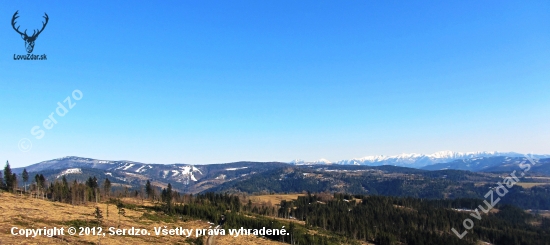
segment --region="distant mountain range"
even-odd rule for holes
[[[287,166],[289,164],[274,162],[270,163],[248,162],[242,162],[219,164],[198,165],[180,164],[149,164],[131,161],[119,161],[101,160],[72,156],[45,161],[25,167],[32,176],[38,173],[45,175],[46,179],[51,180],[59,179],[65,176],[70,180],[75,179],[82,181],[91,176],[95,176],[101,180],[108,178],[114,183],[114,186],[122,186],[133,187],[141,185],[149,179],[153,185],[160,187],[166,187],[169,182],[178,190],[188,192],[196,193],[229,181],[276,168]],[[24,168],[14,168],[13,172],[20,175]]]
[[[473,172],[505,172],[520,171],[519,163],[531,164],[523,157],[516,157],[499,156],[495,157],[486,157],[467,159],[461,159],[445,163],[439,163],[423,167],[422,170],[465,170]],[[542,174],[550,176],[550,158],[535,158],[533,159],[537,164],[532,166],[529,171],[535,173]]]
[[[523,157],[524,155],[520,153],[510,152],[483,151],[477,152],[464,152],[441,151],[431,154],[405,153],[393,156],[386,156],[382,155],[374,156],[369,156],[361,158],[357,158],[346,160],[341,160],[336,162],[332,162],[326,159],[322,159],[311,162],[307,162],[299,159],[291,161],[290,164],[299,165],[335,164],[344,165],[361,165],[374,166],[389,165],[414,168],[422,168],[431,165],[442,163],[446,163],[458,160],[473,159],[502,156],[503,157]],[[534,158],[550,158],[550,155],[533,155]]]
[[[236,183],[252,179],[256,181],[254,185],[263,185],[262,180],[267,181],[264,177],[274,173],[289,171],[294,172],[300,169],[311,168],[316,169],[321,168],[326,169],[327,173],[332,171],[349,173],[354,172],[360,173],[366,171],[383,171],[387,173],[421,173],[433,171],[465,170],[475,172],[510,172],[514,170],[520,170],[519,163],[525,159],[522,154],[516,153],[482,152],[470,153],[439,152],[431,155],[413,154],[403,154],[396,156],[385,156],[367,157],[359,159],[345,160],[334,163],[324,159],[313,162],[295,161],[291,163],[271,162],[239,162],[219,164],[194,165],[186,164],[150,164],[131,161],[119,161],[101,160],[71,156],[41,162],[25,167],[32,177],[36,174],[43,174],[49,182],[66,176],[68,180],[75,180],[84,181],[91,176],[97,177],[101,181],[108,177],[115,187],[122,187],[135,188],[143,185],[149,179],[154,186],[161,187],[166,187],[170,182],[176,190],[184,192],[195,193],[211,190],[228,190]],[[530,171],[534,174],[540,174],[550,176],[550,155],[533,155],[538,164]],[[24,168],[14,168],[13,172],[20,175]],[[335,180],[333,184],[344,184],[348,180]],[[465,172],[466,175],[474,173]],[[304,176],[310,173],[304,172]]]

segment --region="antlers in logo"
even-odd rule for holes
[[[35,41],[40,33],[43,31],[47,24],[49,19],[48,15],[45,12],[45,16],[42,17],[45,18],[45,22],[42,22],[43,26],[41,30],[34,30],[32,35],[29,37],[26,32],[28,31],[26,29],[23,33],[19,31],[19,25],[17,28],[15,27],[16,23],[16,19],[20,17],[18,15],[17,17],[18,11],[16,11],[13,16],[12,19],[11,23],[13,28],[17,33],[21,35],[21,36],[25,42],[25,46],[28,53],[32,53],[33,49],[34,49]]]

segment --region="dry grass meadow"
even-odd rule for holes
[[[535,186],[548,185],[550,185],[549,183],[533,183],[523,182],[519,182],[515,184],[524,188],[531,188]]]
[[[65,227],[65,231],[69,226],[78,223],[83,226],[95,226],[89,223],[94,220],[93,213],[96,207],[95,203],[74,206],[67,204],[38,199],[2,192],[0,196],[0,238],[0,244],[88,244],[130,244],[134,245],[143,244],[193,244],[184,237],[180,236],[155,236],[154,227],[165,226],[169,228],[180,227],[187,229],[208,228],[209,224],[205,221],[193,220],[183,221],[168,217],[164,219],[152,219],[148,217],[162,217],[162,214],[149,213],[144,209],[126,210],[126,216],[121,216],[120,227],[128,229],[132,227],[149,230],[151,236],[109,236],[101,237],[99,241],[97,236],[87,236],[69,235],[65,232],[64,236],[26,238],[12,235],[10,231],[12,227],[31,229],[47,227]],[[259,244],[283,244],[251,236],[236,237],[226,236],[218,236],[214,239],[210,239],[212,244],[242,244],[246,245]],[[115,205],[110,204],[107,218],[107,203],[99,203],[98,205],[103,212],[103,232],[107,231],[108,227],[118,227],[118,217]],[[125,203],[135,202],[142,204],[140,200],[123,199]],[[202,237],[204,244],[208,244],[207,237]],[[190,238],[195,238],[194,233]]]
[[[307,194],[274,194],[272,195],[261,195],[249,196],[250,200],[254,203],[260,203],[264,202],[265,203],[269,203],[274,204],[272,205],[278,204],[283,200],[295,200],[300,196],[304,196]]]

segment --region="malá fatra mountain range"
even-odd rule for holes
[[[416,168],[420,168],[439,163],[444,163],[451,162],[455,160],[470,159],[501,156],[510,157],[523,157],[524,154],[512,152],[481,151],[477,152],[464,152],[441,151],[431,154],[405,153],[393,156],[386,156],[382,155],[374,156],[369,156],[361,158],[357,158],[346,160],[341,160],[336,162],[332,162],[326,159],[321,159],[312,162],[308,162],[301,160],[294,160],[290,162],[291,164],[302,165],[328,164],[351,165],[361,165],[374,166],[389,165]],[[532,155],[536,158],[549,158],[550,154],[544,155]]]

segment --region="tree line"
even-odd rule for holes
[[[547,244],[550,239],[550,219],[531,215],[517,207],[505,204],[496,206],[497,213],[483,214],[481,220],[476,220],[473,231],[461,240],[451,232],[452,227],[463,230],[462,224],[464,219],[471,218],[470,212],[458,212],[458,208],[467,209],[481,203],[481,200],[471,199],[441,200],[430,200],[424,199],[367,195],[353,195],[336,193],[331,200],[323,200],[317,196],[309,194],[292,201],[281,201],[278,217],[294,217],[299,220],[305,221],[307,226],[316,227],[360,240],[374,242],[378,244],[476,244],[479,240],[501,245]]]

